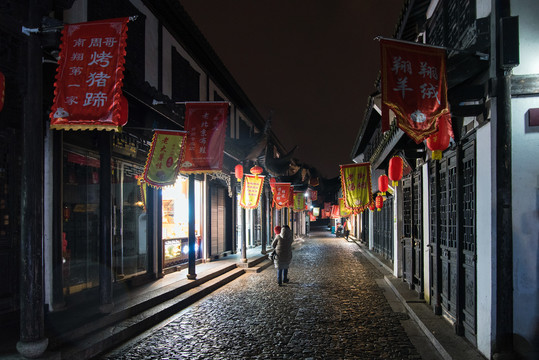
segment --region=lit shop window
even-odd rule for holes
[[[162,189],[162,229],[163,249],[165,262],[165,266],[168,266],[188,261],[189,212],[188,190],[188,179],[180,175],[174,186]],[[195,181],[195,187],[193,190],[195,193],[195,236],[197,237],[196,248],[196,258],[201,257],[201,210],[201,193],[202,183],[199,181]]]

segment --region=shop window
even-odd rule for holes
[[[145,273],[148,269],[147,212],[146,214],[144,190],[138,182],[139,175],[143,173],[143,167],[129,162],[113,159],[112,190],[112,200],[113,260],[114,273],[117,280]]]
[[[165,263],[165,267],[188,262],[189,211],[188,190],[188,178],[180,176],[173,187],[162,188],[162,220],[163,256]],[[195,248],[196,254],[196,258],[202,258],[202,229],[201,225],[202,213],[202,182],[195,179],[195,187],[193,190],[195,193],[195,235],[197,240]]]
[[[63,246],[62,244],[64,288],[66,295],[99,285],[99,171],[100,163],[97,155],[86,152],[64,151],[63,197]]]

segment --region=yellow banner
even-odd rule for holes
[[[264,179],[264,176],[258,175],[259,176],[244,174],[243,184],[240,201],[240,206],[246,209],[254,209],[258,207],[259,201],[262,191]]]
[[[356,214],[364,210],[372,201],[371,179],[370,170],[370,163],[361,163],[357,164],[341,165],[341,179],[344,202],[346,207]]]
[[[294,192],[294,202],[293,211],[298,212],[305,210],[305,197],[303,192]]]
[[[143,179],[146,183],[155,187],[162,187],[172,185],[175,183],[179,171],[183,153],[183,145],[185,141],[186,131],[155,130],[143,175]]]
[[[351,209],[347,208],[346,206],[343,198],[339,198],[339,204],[340,216],[343,217],[348,217],[352,213]]]

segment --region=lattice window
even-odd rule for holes
[[[413,190],[412,194],[413,194],[412,204],[413,208],[412,219],[412,231],[413,231],[412,235],[416,238],[422,238],[422,218],[421,214],[422,210],[421,201],[421,173],[417,170],[413,175]]]
[[[408,176],[402,180],[403,190],[403,233],[404,237],[410,238],[412,235],[412,186],[411,182],[412,182],[411,176]]]
[[[463,247],[466,251],[475,252],[476,241],[475,226],[475,161],[474,146],[473,145],[464,150],[463,167],[463,179],[462,183],[463,191]]]
[[[439,174],[439,199],[440,239],[440,246],[449,246],[447,241],[448,237],[447,232],[448,226],[448,196],[447,173],[447,159],[443,159],[440,164],[441,166]]]
[[[456,249],[457,241],[457,219],[458,215],[457,210],[457,169],[454,163],[448,170],[448,213],[448,221],[447,225],[448,229],[448,246]],[[449,161],[454,162],[455,156]]]
[[[430,220],[430,230],[431,242],[434,243],[438,242],[437,235],[437,229],[438,211],[437,186],[438,185],[436,181],[437,173],[437,167],[435,161],[431,161],[429,165],[429,194],[430,202],[429,206]]]

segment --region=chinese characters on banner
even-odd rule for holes
[[[397,125],[418,144],[437,130],[436,125],[437,118],[444,114],[449,112],[447,97],[446,66],[446,54],[444,49],[435,47],[384,39],[380,40],[381,48],[382,74],[382,102],[394,112],[397,118]]]
[[[186,131],[155,130],[150,150],[144,170],[143,179],[146,183],[155,187],[161,187],[175,184],[180,167],[186,134]]]
[[[292,188],[291,183],[275,183],[274,188],[275,186],[275,190],[273,196],[273,202],[275,205],[276,209],[281,209],[288,206],[288,201]]]
[[[186,103],[185,124],[185,129],[188,133],[184,159],[181,165],[181,173],[218,172],[222,170],[226,127],[229,105],[230,104],[226,103]]]
[[[123,77],[128,17],[76,24],[66,25],[62,31],[62,41],[55,85],[55,96],[50,115],[52,129],[77,130],[111,130],[118,131],[122,125],[120,100],[122,95]]]
[[[346,207],[345,203],[343,198],[339,198],[339,207],[340,217],[348,217],[352,213],[350,209]]]
[[[310,196],[312,201],[317,201],[318,197],[317,199],[317,191],[315,190],[310,190]]]
[[[293,196],[293,211],[298,212],[305,210],[305,197],[303,192],[301,191],[294,191]]]
[[[240,201],[240,206],[246,209],[254,209],[258,207],[259,202],[262,191],[264,179],[264,176],[260,175],[257,176],[253,175],[245,174],[244,178]]]
[[[372,201],[371,181],[370,170],[370,163],[360,163],[358,164],[340,165],[341,177],[341,181],[344,201],[346,207],[356,214],[364,210]]]

